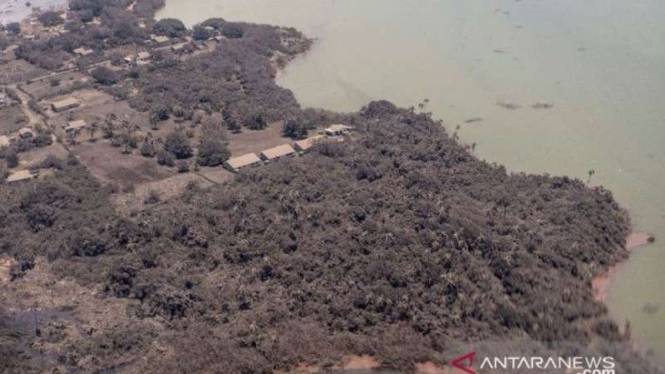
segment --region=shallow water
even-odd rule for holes
[[[311,52],[290,64],[278,80],[280,85],[292,89],[302,105],[354,111],[370,100],[384,98],[403,106],[415,105],[428,97],[428,108],[452,130],[460,124],[460,136],[463,142],[477,143],[477,156],[506,165],[510,170],[571,175],[586,180],[590,169],[596,170],[590,183],[609,187],[620,202],[631,210],[636,230],[648,231],[665,241],[665,108],[665,47],[665,2],[658,0],[560,0],[554,1],[516,0],[290,0],[198,0],[195,8],[186,0],[167,0],[167,6],[158,16],[179,18],[191,25],[212,16],[295,27],[318,40]],[[658,243],[639,250],[621,270],[610,288],[610,311],[619,319],[628,318],[640,342],[654,349],[661,358],[665,358],[665,270],[665,245]],[[551,109],[533,109],[536,103],[553,104]],[[655,313],[644,313],[646,305],[660,306]],[[519,109],[508,109],[498,103],[518,105]]]

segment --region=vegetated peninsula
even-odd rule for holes
[[[381,101],[373,102],[355,114],[301,108],[291,92],[274,84],[276,71],[312,43],[297,30],[212,19],[189,30],[177,19],[153,20],[159,0],[72,0],[65,13],[45,12],[30,21],[6,26],[0,39],[4,51],[0,71],[5,94],[0,108],[4,182],[0,186],[0,371],[15,373],[67,372],[86,373],[263,373],[293,370],[301,365],[336,366],[352,355],[371,355],[385,367],[408,371],[427,361],[443,367],[465,347],[500,341],[480,355],[499,354],[587,355],[615,357],[618,373],[659,373],[647,360],[631,350],[629,328],[621,329],[608,317],[606,307],[594,299],[590,280],[627,256],[625,240],[630,231],[629,220],[608,191],[570,178],[507,173],[504,167],[478,160],[429,115]]]

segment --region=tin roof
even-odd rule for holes
[[[284,144],[261,152],[261,155],[264,159],[271,160],[286,156],[292,154],[296,152],[290,145]]]
[[[297,149],[302,150],[307,150],[313,146],[318,142],[324,139],[325,139],[325,137],[321,135],[317,135],[297,142],[295,144]]]
[[[87,124],[84,120],[76,120],[74,121],[70,121],[67,127],[65,128],[71,130],[75,129],[79,129],[84,127],[88,125]]]
[[[57,108],[62,108],[79,105],[79,102],[74,98],[70,97],[56,102],[53,102],[52,105]]]
[[[6,181],[9,183],[32,179],[32,178],[36,177],[28,170],[21,170],[23,171],[18,171],[13,173],[9,175]]]
[[[261,162],[260,158],[254,153],[250,153],[241,156],[229,159],[226,163],[228,166],[235,170]]]

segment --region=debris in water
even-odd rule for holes
[[[506,109],[513,110],[520,109],[521,107],[520,105],[513,103],[508,103],[500,101],[496,103],[498,104],[497,105]]]
[[[465,124],[469,124],[483,121],[485,119],[481,117],[473,117],[475,118],[471,118],[464,121]]]
[[[644,314],[650,315],[654,314],[658,312],[660,308],[660,306],[655,304],[650,303],[646,303],[648,304],[645,304],[642,310]]]
[[[541,102],[531,105],[532,109],[540,110],[541,109],[550,109],[554,107],[554,105],[550,103],[539,103]]]

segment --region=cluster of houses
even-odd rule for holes
[[[285,144],[262,151],[258,156],[254,153],[247,154],[227,160],[224,165],[226,169],[233,172],[237,172],[244,169],[256,167],[282,159],[286,159],[296,157],[307,152],[318,143],[327,140],[333,140],[340,141],[344,139],[341,136],[348,134],[353,128],[349,126],[340,124],[336,124],[325,129],[321,134],[302,140],[298,141],[293,144]]]

